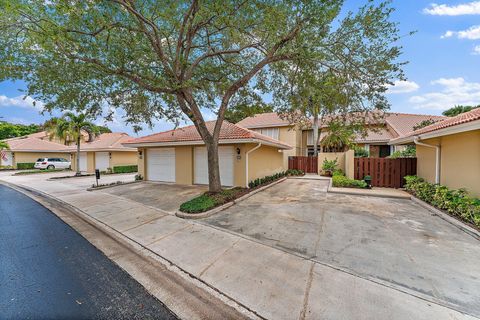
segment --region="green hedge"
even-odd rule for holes
[[[138,172],[138,165],[127,165],[125,166],[114,166],[113,169],[113,173],[129,173]]]
[[[280,172],[270,176],[266,176],[262,178],[258,178],[249,182],[249,188],[255,188],[265,184],[267,184],[274,181],[287,176],[300,176],[305,174],[302,170],[293,169],[289,169],[289,170],[282,172]]]
[[[199,213],[207,211],[231,201],[232,201],[248,192],[245,188],[235,187],[236,188],[222,190],[221,192],[214,194],[207,192],[184,203],[180,207],[180,211],[188,213]]]
[[[20,170],[30,169],[34,169],[34,167],[35,163],[17,163],[17,169]]]
[[[366,182],[362,180],[356,180],[350,179],[345,176],[341,170],[335,170],[333,174],[332,181],[333,187],[339,187],[360,188],[368,188],[368,186]]]
[[[465,189],[451,190],[444,186],[430,183],[419,177],[415,176],[406,176],[405,178],[406,182],[405,189],[420,199],[438,208],[446,211],[450,214],[475,225],[480,228],[480,199],[470,197]]]

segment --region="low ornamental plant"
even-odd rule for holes
[[[113,173],[131,173],[138,172],[138,165],[125,165],[123,166],[114,166],[113,169]]]
[[[291,176],[301,176],[305,173],[301,170],[293,169],[289,169],[289,170],[282,172],[277,173],[273,175],[262,177],[264,178],[258,178],[249,182],[249,188],[253,189],[270,183],[284,177]]]
[[[478,227],[480,227],[480,199],[476,198],[470,197],[466,189],[452,190],[445,186],[436,184],[430,183],[417,176],[406,176],[405,179],[406,183],[404,187],[409,192],[418,198],[434,206],[447,212],[451,215],[461,219]]]
[[[368,188],[368,184],[365,181],[361,180],[357,180],[351,179],[345,176],[341,170],[336,170],[333,172],[332,183],[333,187],[340,187],[355,188],[359,188],[363,189]]]
[[[29,170],[34,169],[34,167],[35,163],[17,163],[17,169],[20,170]]]
[[[328,176],[332,176],[334,171],[337,169],[338,163],[338,158],[331,160],[329,160],[325,158],[322,165],[322,169]]]

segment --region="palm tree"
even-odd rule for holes
[[[327,149],[337,151],[343,151],[352,145],[354,138],[354,130],[340,121],[332,121],[328,127],[328,134],[323,138],[321,142],[321,146]]]
[[[79,163],[80,163],[80,149],[82,132],[88,133],[89,137],[88,142],[93,141],[94,137],[98,136],[99,132],[96,125],[88,120],[92,118],[87,114],[81,113],[77,115],[71,112],[67,112],[60,118],[55,119],[47,129],[51,138],[54,136],[62,140],[67,144],[67,141],[75,141],[77,147],[76,160],[76,175],[81,175]]]

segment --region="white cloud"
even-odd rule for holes
[[[389,86],[387,93],[389,94],[406,93],[413,92],[419,89],[419,85],[416,83],[412,81],[395,81],[393,86]]]
[[[11,98],[4,95],[0,95],[0,107],[13,107],[28,108],[32,108],[36,109],[40,111],[44,109],[44,105],[43,103],[38,101],[34,104],[34,100],[35,101],[32,97],[28,96],[26,98],[23,96],[19,96]]]
[[[419,109],[420,108],[441,110],[445,110],[456,105],[476,105],[480,104],[480,82],[467,82],[464,78],[458,77],[460,78],[442,78],[432,81],[431,85],[440,87],[439,91],[414,96],[409,99],[409,102],[413,104],[415,108]]]
[[[480,25],[476,25],[478,26],[473,26],[468,29],[460,31],[454,31],[448,30],[445,34],[440,37],[442,38],[451,38],[449,37],[455,36],[460,39],[464,39],[475,40],[480,39]]]
[[[472,54],[475,55],[480,55],[480,45],[476,45],[473,50]]]
[[[424,8],[423,13],[431,15],[451,16],[466,15],[476,15],[480,14],[480,1],[474,1],[472,2],[451,6],[444,4],[440,4],[432,3],[429,8]]]

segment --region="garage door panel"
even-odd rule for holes
[[[219,160],[220,178],[222,186],[233,186],[234,182],[234,151],[233,147],[229,146],[220,146],[219,149]],[[207,151],[206,147],[195,147],[195,163],[194,184],[208,184],[208,158]]]
[[[95,155],[95,163],[96,169],[98,169],[101,171],[106,171],[110,166],[110,157],[108,152],[96,152]]]
[[[87,171],[87,154],[85,153],[80,153],[79,166],[80,171]]]
[[[171,182],[175,182],[175,148],[163,148],[161,149],[151,149],[147,150],[147,179],[153,181]]]

